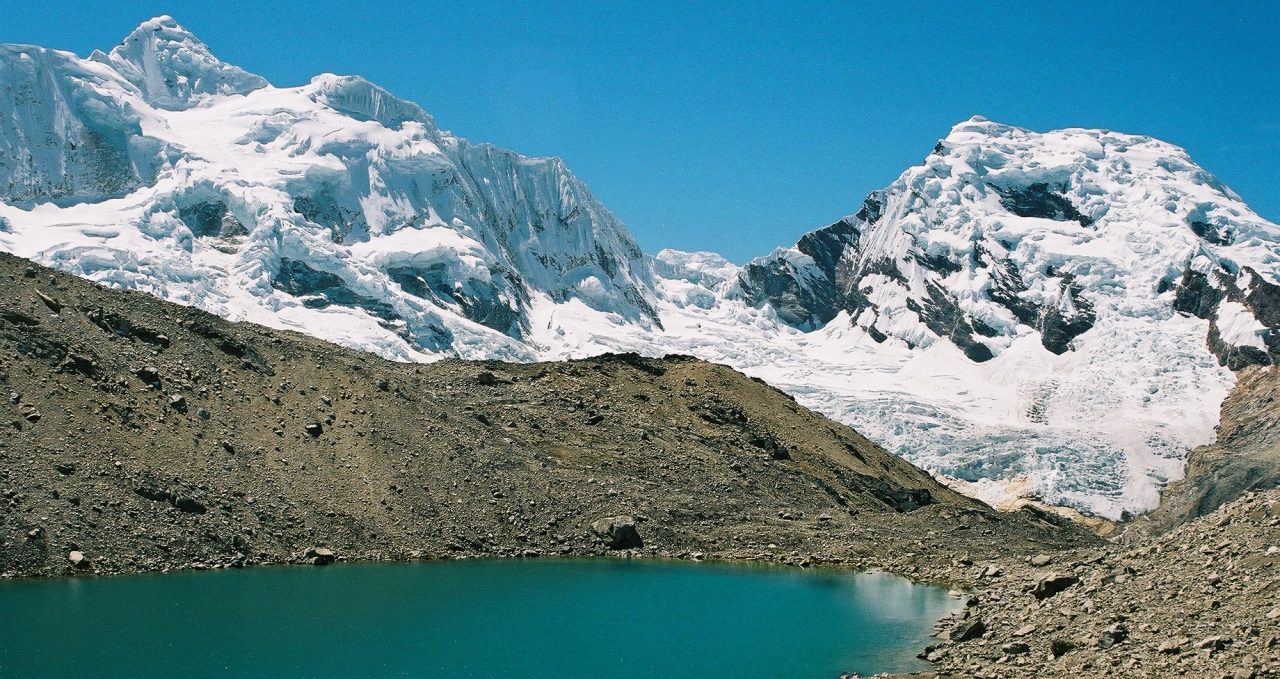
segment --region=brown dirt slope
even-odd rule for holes
[[[590,526],[604,516],[632,515],[643,545],[631,554],[837,562],[913,571],[960,554],[995,554],[1093,543],[1087,533],[1034,513],[1001,514],[941,486],[925,473],[846,428],[799,406],[781,392],[725,367],[678,356],[655,360],[626,355],[550,364],[442,362],[429,365],[397,364],[296,334],[230,322],[138,293],[108,289],[0,254],[0,575],[68,574],[70,551],[84,554],[79,572],[112,572],[299,561],[311,547],[329,547],[342,559],[602,553],[606,547]]]

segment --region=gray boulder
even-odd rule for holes
[[[1110,648],[1124,641],[1128,638],[1128,631],[1125,625],[1117,622],[1105,628],[1101,633],[1097,641],[1098,647],[1104,649]]]
[[[986,631],[986,626],[984,621],[978,617],[974,617],[969,619],[961,621],[947,633],[948,640],[955,642],[962,642],[978,638],[984,635]]]
[[[1031,589],[1031,593],[1037,600],[1043,600],[1053,596],[1080,582],[1078,577],[1071,575],[1060,575],[1053,573],[1039,580]]]
[[[634,518],[630,516],[616,516],[599,519],[592,524],[592,531],[601,538],[610,549],[626,549],[642,547],[643,542],[636,527]]]
[[[313,565],[327,565],[333,563],[337,557],[331,549],[323,547],[313,547],[306,551],[305,556]]]

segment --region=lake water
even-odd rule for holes
[[[114,577],[0,582],[0,676],[169,677],[262,676],[556,677],[626,678],[701,677],[834,678],[846,670],[867,673],[925,668],[914,656],[928,641],[933,622],[959,605],[945,589],[919,585],[886,574],[855,574],[838,570],[620,560],[475,560],[402,564],[344,564],[326,567],[275,567]]]

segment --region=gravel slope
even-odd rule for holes
[[[1096,543],[1085,531],[1030,513],[1002,514],[947,489],[913,466],[845,427],[800,407],[783,393],[722,366],[681,357],[653,360],[625,355],[547,364],[448,361],[426,365],[398,364],[296,334],[226,321],[138,293],[114,291],[7,256],[0,256],[0,572],[12,576],[212,567],[316,559],[315,548],[331,549],[337,559],[402,559],[484,555],[597,554],[641,540],[633,555],[845,563],[920,573],[965,553],[985,555]],[[603,518],[629,516],[610,530]]]

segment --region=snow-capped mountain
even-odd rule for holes
[[[166,16],[144,23],[113,50],[84,57],[32,46],[0,46],[0,128],[0,248],[108,284],[141,290],[228,317],[297,330],[397,360],[431,360],[446,356],[534,361],[618,350],[698,355],[761,377],[908,458],[991,500],[1026,493],[1109,517],[1153,507],[1164,482],[1180,477],[1188,448],[1212,440],[1219,404],[1235,381],[1229,367],[1270,362],[1280,351],[1279,231],[1175,147],[1146,137],[1077,129],[1038,133],[974,118],[955,127],[924,161],[866,199],[854,214],[740,268],[715,254],[669,251],[646,259],[621,223],[557,159],[528,157],[445,133],[423,109],[359,78],[322,75],[299,87],[279,87],[216,58],[205,45]]]
[[[798,244],[749,263],[741,276],[742,293],[751,304],[772,304],[784,321],[803,329],[822,327],[842,311],[878,342],[892,337],[911,346],[925,346],[946,337],[976,363],[993,359],[1020,337],[1035,332],[1045,349],[1060,355],[1074,348],[1075,340],[1109,317],[1167,317],[1171,311],[1189,312],[1210,321],[1211,347],[1229,365],[1268,364],[1280,350],[1280,336],[1267,331],[1280,290],[1273,282],[1280,230],[1250,212],[1234,193],[1192,162],[1183,150],[1150,138],[1093,130],[1063,130],[1040,134],[975,117],[953,129],[920,166],[907,171],[894,184],[867,197],[858,213],[803,237]]]
[[[292,327],[403,359],[444,352],[470,357],[534,358],[535,353],[522,341],[529,331],[529,306],[544,296],[551,304],[573,299],[646,327],[657,324],[650,269],[628,231],[556,158],[532,159],[485,144],[473,144],[440,130],[423,110],[360,78],[321,75],[302,87],[280,88],[215,58],[205,45],[166,16],[144,23],[107,55],[97,51],[87,59],[32,46],[5,46],[0,54],[6,108],[19,114],[0,120],[0,198],[20,211],[6,213],[21,229],[4,247],[88,277],[200,306],[229,317]]]
[[[1185,449],[1210,440],[1220,400],[1234,381],[1227,367],[1272,363],[1280,353],[1280,228],[1254,214],[1235,194],[1172,145],[1147,137],[1078,128],[1038,133],[977,118],[958,124],[921,164],[866,198],[858,212],[745,266],[728,296],[776,309],[780,320],[795,328],[852,334],[851,342],[910,348],[919,355],[892,371],[896,378],[923,368],[930,380],[916,387],[884,388],[896,410],[873,408],[874,416],[898,420],[880,439],[917,463],[979,484],[996,477],[1027,479],[1022,489],[1110,516],[1154,506],[1162,483],[1180,477]],[[928,357],[940,343],[963,352],[930,365]],[[864,386],[849,414],[876,400],[865,395],[878,389]],[[845,419],[870,432],[873,425],[861,415],[847,414]]]

